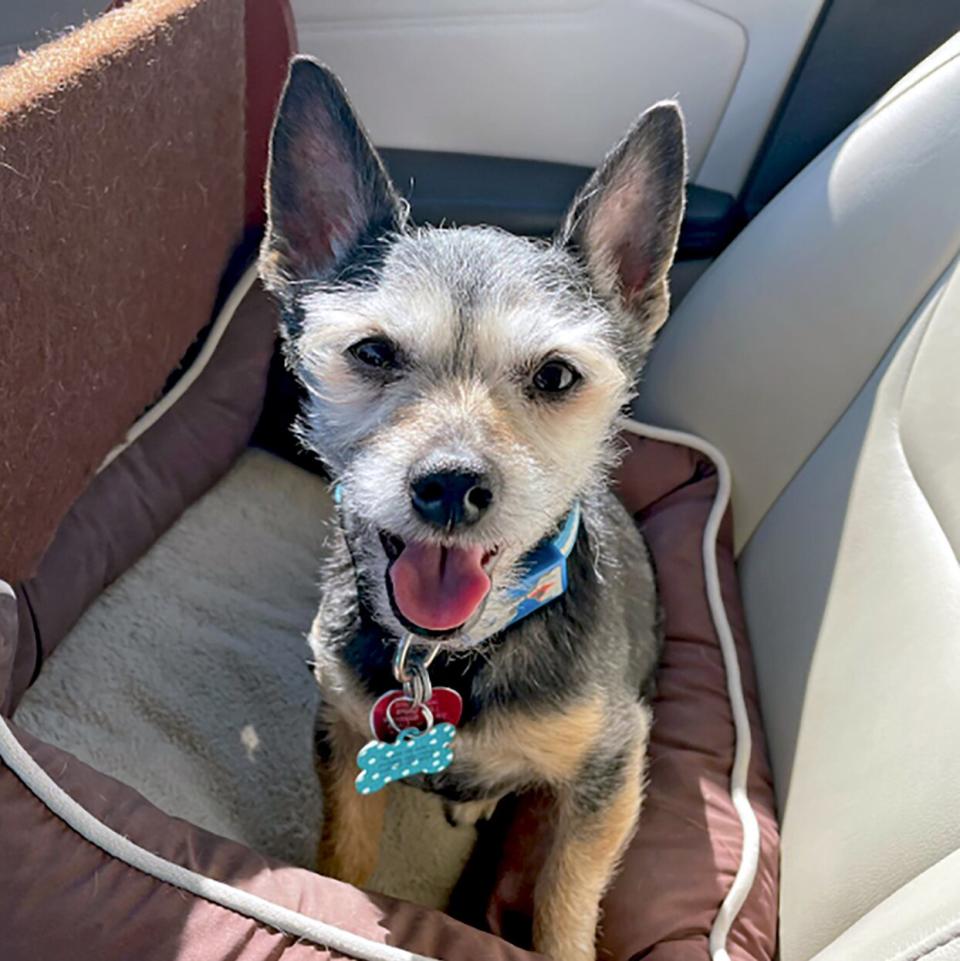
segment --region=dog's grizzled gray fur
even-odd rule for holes
[[[302,440],[319,454],[343,490],[335,548],[323,574],[321,606],[310,636],[325,701],[317,725],[326,808],[321,870],[362,884],[376,863],[384,793],[360,798],[353,789],[356,750],[369,738],[368,713],[375,697],[396,686],[390,667],[395,646],[409,631],[442,649],[431,670],[433,682],[458,689],[466,702],[452,766],[441,775],[419,777],[419,785],[446,798],[452,819],[486,816],[501,796],[538,783],[556,793],[555,838],[535,894],[534,946],[561,961],[593,958],[598,904],[639,816],[649,716],[646,700],[659,649],[654,581],[644,544],[632,521],[606,487],[616,455],[615,423],[668,307],[667,279],[682,216],[685,157],[682,119],[675,103],[660,103],[642,115],[584,188],[553,243],[538,243],[489,228],[416,229],[333,74],[307,58],[294,62],[273,133],[268,192],[269,227],[261,255],[261,276],[283,305],[289,362],[310,394],[301,424]],[[526,552],[557,530],[576,500],[582,505],[582,522],[570,563],[566,594],[510,628],[510,590]]]

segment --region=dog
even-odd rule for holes
[[[661,645],[656,587],[648,552],[635,524],[607,486],[619,453],[615,423],[629,400],[654,335],[668,315],[668,280],[683,213],[686,158],[683,121],[677,103],[661,102],[642,114],[579,192],[553,241],[533,241],[491,227],[413,228],[407,210],[334,74],[308,57],[294,59],[273,127],[266,191],[268,223],[260,254],[261,279],[280,305],[285,353],[306,397],[298,428],[302,442],[319,456],[336,485],[337,521],[332,549],[321,574],[321,600],[309,637],[323,701],[317,719],[318,765],[326,807],[318,868],[325,874],[362,886],[376,867],[386,798],[371,782],[401,748],[419,759],[393,775],[442,797],[449,818],[458,824],[488,817],[503,796],[535,786],[547,787],[555,800],[553,841],[535,888],[534,949],[561,961],[593,959],[600,902],[637,824],[643,795],[652,683]],[[385,698],[391,730],[370,731]],[[528,584],[538,558],[548,557],[541,582]],[[400,699],[401,724],[390,710],[390,697]],[[426,756],[413,742],[431,732]],[[460,704],[443,708],[441,693]]]

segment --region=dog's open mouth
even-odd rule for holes
[[[394,535],[381,531],[380,539],[389,562],[387,575],[388,589],[395,611],[407,627],[420,633],[443,634],[453,632],[468,622],[481,607],[491,588],[489,566],[498,552],[498,547],[443,545],[418,541],[406,542]]]

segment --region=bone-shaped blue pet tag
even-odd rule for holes
[[[363,796],[378,791],[389,784],[417,774],[436,774],[448,768],[453,759],[452,743],[456,732],[455,726],[447,721],[422,731],[415,728],[404,729],[392,743],[373,740],[367,743],[357,755],[357,762],[360,772],[355,781],[356,791]]]

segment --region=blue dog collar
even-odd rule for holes
[[[581,522],[581,511],[579,502],[575,502],[558,533],[551,538],[543,540],[525,556],[522,562],[522,571],[519,581],[509,592],[509,600],[514,603],[513,613],[505,626],[511,626],[562,595],[566,591],[568,583],[567,561],[575,545]],[[340,484],[335,484],[332,495],[335,504],[340,505],[342,501],[342,488]]]
[[[581,514],[579,502],[575,502],[559,532],[553,538],[543,541],[525,556],[523,563],[523,573],[518,584],[510,591],[510,599],[515,602],[514,613],[506,626],[514,624],[560,596],[566,591],[568,582],[567,561],[575,545],[580,525]]]

